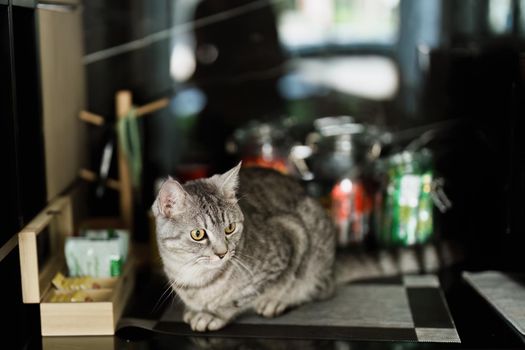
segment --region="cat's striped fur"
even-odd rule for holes
[[[240,169],[240,164],[228,172],[205,179],[192,181],[182,185],[171,179],[164,182],[152,207],[156,220],[158,246],[165,273],[173,288],[185,305],[184,319],[196,332],[220,329],[242,312],[252,309],[265,317],[275,317],[288,308],[312,301],[330,297],[334,291],[336,281],[345,282],[358,278],[382,276],[411,270],[406,263],[399,262],[399,269],[392,268],[395,264],[380,256],[375,259],[347,256],[335,265],[335,230],[332,222],[318,202],[307,196],[302,186],[291,178],[267,169]],[[190,232],[196,228],[206,229],[207,236],[202,242],[191,239]],[[226,234],[223,229],[234,222],[236,226],[234,233]]]

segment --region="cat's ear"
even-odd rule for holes
[[[189,198],[187,193],[179,182],[169,177],[161,186],[156,200],[152,208],[153,213],[157,216],[171,217],[184,211],[184,208]]]
[[[239,183],[239,172],[241,168],[242,162],[239,162],[236,166],[223,174],[219,175],[215,180],[217,186],[225,198],[230,201],[236,201],[236,191],[238,187]]]

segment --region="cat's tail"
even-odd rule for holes
[[[462,261],[464,257],[463,251],[458,243],[451,241],[443,241],[416,247],[406,247],[394,249],[385,249],[374,252],[367,252],[363,251],[355,252],[347,251],[338,253],[336,257],[335,266],[335,278],[338,285],[360,280],[377,278],[398,276],[406,274],[423,273],[436,273],[440,270],[458,263]]]

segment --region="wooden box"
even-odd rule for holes
[[[71,202],[68,196],[59,198],[53,202],[23,229],[18,235],[19,244],[23,302],[40,304],[41,332],[44,336],[103,335],[109,335],[114,334],[116,325],[132,292],[134,281],[132,254],[129,255],[121,276],[100,280],[101,289],[86,290],[92,301],[87,302],[50,302],[51,295],[56,292],[51,282],[57,272],[66,272],[67,268],[64,256],[64,243],[66,235],[71,235],[74,229]],[[49,258],[39,267],[38,238],[44,232],[49,235],[48,246]]]

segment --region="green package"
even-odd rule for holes
[[[65,244],[65,256],[69,272],[69,276],[115,277],[120,275],[128,253],[129,239],[129,235],[127,231],[121,230],[110,231],[106,230],[90,230],[84,232],[84,236],[72,237],[67,238]]]

